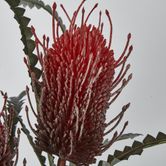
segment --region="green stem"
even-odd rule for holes
[[[49,166],[54,166],[54,157],[50,154],[48,152],[47,157],[48,155]]]

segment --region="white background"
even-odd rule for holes
[[[147,132],[155,136],[156,136],[159,130],[166,133],[166,72],[165,68],[166,58],[166,0],[141,0],[137,1],[133,0],[120,0],[90,1],[85,4],[86,13],[90,10],[96,2],[99,2],[99,7],[92,15],[89,23],[94,24],[98,22],[98,14],[99,10],[103,10],[104,29],[104,35],[107,39],[109,35],[109,26],[104,11],[106,8],[110,11],[113,23],[113,41],[112,48],[113,48],[117,58],[122,51],[125,43],[127,34],[130,32],[132,33],[132,42],[134,49],[129,61],[132,66],[130,72],[132,72],[134,76],[132,80],[119,98],[110,108],[107,116],[110,118],[119,111],[123,105],[130,101],[131,102],[131,106],[123,120],[129,120],[129,125],[126,132],[134,132],[141,133],[145,136]],[[13,18],[13,14],[6,2],[2,0],[0,2],[0,89],[8,92],[8,96],[15,96],[23,90],[25,89],[25,85],[29,85],[30,81],[26,68],[23,62],[24,52],[22,51],[23,46],[20,40],[21,37],[18,25]],[[141,157],[139,156],[131,157],[128,161],[124,161],[116,165],[119,166],[166,166],[166,145],[162,145],[145,150]],[[32,18],[30,24],[35,26],[36,30],[40,37],[44,34],[51,35],[51,17],[43,10],[32,9],[27,11],[26,15]],[[26,156],[28,162],[28,166],[38,166],[39,164],[32,150],[23,134],[22,134],[20,146],[21,147],[20,151],[19,166],[21,166],[23,158]],[[59,6],[60,3],[63,3],[69,13],[70,17],[80,2],[80,0],[72,0],[68,1],[64,0],[57,0],[58,10],[62,17],[66,25],[68,25],[67,20]],[[130,140],[121,144],[117,143],[101,157],[106,159],[108,153],[112,152],[116,149],[120,149],[122,150],[125,144],[131,145],[132,140]],[[47,1],[45,0],[46,3],[52,4],[53,0]],[[22,114],[24,117],[24,109]],[[143,139],[139,136],[139,140]]]

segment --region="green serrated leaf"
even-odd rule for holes
[[[110,166],[113,166],[120,162],[120,160],[116,158],[114,158],[111,163]]]
[[[7,102],[9,107],[12,106],[14,107],[14,109],[17,113],[18,114],[21,112],[23,104],[24,104],[24,101],[23,96],[24,98],[26,94],[25,91],[23,91],[16,97],[10,97]]]
[[[30,18],[23,16],[22,18],[21,16],[21,20],[20,18],[22,25],[22,26],[27,27],[30,21]]]
[[[109,143],[109,139],[105,139],[103,142],[103,145],[107,145]]]
[[[39,79],[42,73],[43,72],[39,69],[35,67],[31,70],[37,75],[34,76],[38,79]]]
[[[70,162],[69,161],[69,166],[76,166],[74,163]]]
[[[132,149],[131,147],[127,146],[124,148],[124,152],[126,152]]]
[[[52,13],[52,9],[49,5],[45,5],[45,8]],[[58,17],[58,14],[57,15]]]
[[[27,94],[25,93],[27,92],[23,91],[18,95],[18,99],[21,100],[22,100],[22,98]]]
[[[32,44],[31,37],[32,37],[32,33],[30,27],[28,27],[28,25],[30,21],[30,19],[24,16],[24,11],[26,10],[20,7],[17,6],[20,4],[20,0],[12,0],[14,1],[8,0],[4,0],[7,2],[14,13],[15,14],[14,17],[16,20],[18,22],[22,37],[21,39],[24,45],[24,50],[23,48],[24,53],[28,56],[32,56],[31,57],[31,61],[29,61],[34,63],[30,64],[30,66],[35,67],[32,65],[36,65],[36,59],[38,59],[34,56],[33,52],[34,48],[34,44]],[[33,61],[32,59],[33,57],[34,59]],[[30,43],[29,41],[30,39]]]
[[[35,54],[31,54],[29,57],[29,60],[32,68],[37,64],[38,60],[37,56]]]
[[[31,31],[31,28],[30,27],[26,27],[24,30],[27,41],[29,38],[30,40],[33,35]]]
[[[107,162],[111,164],[115,157],[112,155],[108,155],[107,160]]]
[[[24,104],[24,99],[23,99],[25,95],[25,91],[23,91],[17,96],[16,96],[8,98],[7,103],[7,109],[10,110],[10,108],[13,108],[15,112],[14,116],[13,117],[13,121],[11,131],[11,138],[14,138],[16,134],[16,132],[18,121],[19,113],[21,112],[23,104]],[[13,144],[12,141],[11,144]]]
[[[115,150],[114,155],[115,156],[119,156],[121,153],[121,151],[119,150]]]
[[[157,139],[162,140],[162,139],[165,140],[166,136],[166,134],[165,134],[161,132],[159,132],[156,139],[159,140]]]
[[[23,16],[25,12],[25,9],[18,7],[16,7],[15,10],[19,16]]]
[[[107,159],[107,163],[108,162],[111,164],[113,164],[113,161],[117,159],[120,161],[125,160],[127,160],[130,156],[135,155],[141,155],[144,149],[147,148],[157,145],[164,144],[166,143],[166,134],[165,134],[161,132],[160,131],[155,139],[153,136],[152,136],[148,134],[144,139],[142,142],[136,141],[133,142],[132,146],[126,146],[123,151],[116,150],[113,155],[109,155]]]
[[[142,135],[143,134],[133,133],[129,133],[125,134],[122,134],[117,140],[117,141],[129,139],[134,139],[134,138]]]
[[[143,141],[144,144],[151,142],[155,142],[156,140],[153,136],[149,135],[147,135],[145,139]]]
[[[47,154],[48,156],[49,166],[55,166],[54,163],[54,158],[51,154]]]
[[[27,43],[27,47],[30,52],[33,52],[35,48],[35,42],[32,40],[30,39],[26,41]]]
[[[135,148],[139,146],[143,146],[143,143],[142,143],[138,141],[134,141],[133,146]]]
[[[107,162],[102,160],[100,161],[99,162],[98,166],[111,166],[110,163]]]

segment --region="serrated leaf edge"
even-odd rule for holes
[[[152,136],[148,134],[143,140],[142,142],[136,141],[134,141],[131,147],[131,149],[128,148],[128,151],[126,151],[126,146],[123,151],[119,151],[119,149],[117,154],[117,149],[114,153],[114,155],[109,155],[107,161],[108,162],[111,164],[114,159],[115,158],[116,158],[122,161],[123,160],[127,160],[130,156],[135,155],[141,155],[144,149],[147,148],[158,145],[166,143],[166,134],[165,134],[161,132],[159,132],[156,137],[155,139],[153,136]],[[149,137],[154,138],[152,141],[152,139],[148,141],[147,138]],[[135,142],[139,143],[140,144],[136,146]],[[134,153],[137,152],[138,152],[139,150],[139,154]],[[162,139],[160,136],[162,133]],[[110,159],[111,157],[111,161]],[[147,141],[144,141],[145,140]]]

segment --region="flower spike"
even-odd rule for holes
[[[131,34],[128,35],[127,41],[123,52],[119,58],[116,61],[114,57],[114,52],[111,47],[113,30],[111,18],[108,10],[105,11],[107,17],[110,25],[110,30],[109,41],[107,42],[102,33],[104,24],[102,21],[102,13],[100,10],[98,19],[99,19],[97,26],[89,24],[88,23],[89,18],[99,4],[97,2],[85,18],[85,10],[83,6],[85,0],[83,0],[74,13],[72,18],[70,18],[66,10],[61,3],[61,7],[69,21],[70,24],[68,29],[63,34],[59,34],[59,20],[54,20],[52,16],[52,27],[53,43],[50,48],[46,36],[43,37],[43,42],[40,42],[32,26],[32,31],[36,41],[36,49],[41,66],[42,73],[41,84],[41,94],[39,99],[38,110],[35,112],[37,120],[36,129],[32,129],[36,136],[36,146],[42,151],[59,156],[58,164],[65,164],[65,160],[70,161],[78,165],[88,165],[93,163],[97,160],[95,158],[100,155],[112,145],[122,134],[127,126],[128,122],[125,123],[120,132],[116,132],[116,128],[120,123],[125,113],[129,106],[129,104],[123,107],[121,112],[119,113],[108,122],[106,122],[106,113],[111,104],[115,101],[132,77],[131,73],[126,79],[126,74],[130,68],[130,64],[127,64],[127,60],[132,50],[130,43]],[[112,133],[112,138],[107,145],[103,145],[104,136]],[[75,24],[80,10],[82,10],[82,15],[80,27]],[[52,8],[54,17],[56,8],[55,3]],[[43,47],[44,53],[40,53],[39,46]],[[29,121],[28,110],[26,107],[28,121]],[[117,68],[119,72],[115,75]]]

